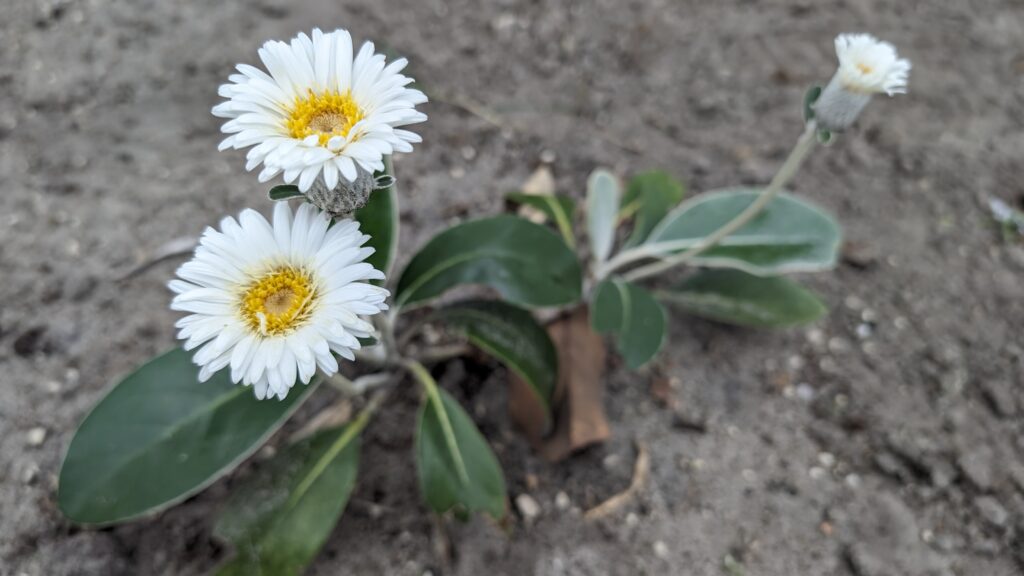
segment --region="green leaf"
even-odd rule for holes
[[[421,302],[436,297],[448,289],[461,284],[485,284],[495,289],[511,302],[527,306],[555,306],[579,301],[581,294],[581,271],[576,256],[555,233],[545,227],[511,215],[500,215],[459,224],[438,234],[411,260],[400,277],[396,291],[396,306],[402,306]]]
[[[419,412],[417,432],[415,441],[420,488],[428,508],[440,514],[451,510],[463,517],[472,512],[484,512],[497,519],[504,517],[507,511],[505,479],[497,459],[469,416],[451,396],[432,383],[427,386],[427,398]]]
[[[234,544],[236,556],[218,572],[218,576],[248,576],[254,574],[272,574],[276,576],[294,576],[300,574],[313,559],[332,531],[343,511],[355,484],[359,457],[359,434],[366,420],[360,419],[346,426],[322,431],[296,444],[285,448],[261,470],[236,488],[215,528],[217,536]]]
[[[641,244],[655,227],[684,197],[684,187],[669,174],[659,171],[652,171],[637,175],[629,183],[623,202],[625,212],[635,215],[632,232],[624,247],[631,247]]]
[[[815,119],[815,112],[813,106],[820,96],[822,92],[822,86],[814,85],[809,88],[805,93],[803,104],[803,114],[805,122],[808,122]]]
[[[268,194],[268,198],[273,201],[281,201],[296,197],[303,197],[305,196],[296,185],[279,185],[271,188]]]
[[[395,177],[387,173],[378,173],[375,175],[374,190],[385,189],[392,188],[397,181]]]
[[[666,320],[663,308],[647,291],[632,283],[619,279],[611,279],[603,282],[597,287],[591,307],[591,323],[596,332],[614,334],[618,350],[630,368],[638,368],[655,356],[663,344],[666,330]]]
[[[726,323],[754,327],[782,327],[802,325],[815,321],[826,312],[826,307],[816,296],[796,283],[782,277],[758,277],[739,270],[704,270],[690,277],[675,289],[657,293],[660,299],[693,314]]]
[[[615,230],[620,200],[620,188],[617,179],[608,171],[599,169],[594,171],[588,179],[587,204],[587,216],[588,234],[590,239],[594,260],[598,263],[604,262],[610,255],[615,236]]]
[[[355,212],[355,218],[360,224],[361,233],[371,236],[366,245],[374,248],[375,252],[365,260],[388,277],[395,259],[398,245],[400,225],[397,194],[392,175],[393,168],[390,156],[385,158],[385,171],[376,174],[376,178],[392,177],[392,186],[372,190],[366,205]],[[375,281],[380,284],[385,281]]]
[[[573,217],[575,210],[575,201],[570,197],[563,195],[512,193],[506,195],[506,199],[517,204],[526,205],[536,209],[545,215],[549,222],[556,226],[566,243],[571,249],[575,249],[575,238],[572,227]]]
[[[439,319],[461,330],[474,345],[495,357],[521,377],[532,389],[545,409],[550,423],[550,409],[558,372],[558,362],[556,350],[546,330],[538,324],[531,313],[519,307],[499,301],[487,300],[463,301],[446,307],[436,312]]]
[[[815,119],[814,105],[819,98],[822,92],[821,86],[814,85],[810,87],[805,94],[804,101],[804,105],[803,109],[805,122],[809,122]],[[828,145],[832,142],[832,131],[819,127],[816,131],[816,136],[820,144]]]
[[[308,396],[316,384],[295,389],[283,401],[256,400],[250,387],[232,384],[227,369],[216,374],[204,384],[197,381],[197,370],[188,352],[177,349],[151,360],[119,383],[94,408],[73,437],[60,474],[58,501],[61,509],[72,521],[90,524],[103,524],[127,520],[168,507],[203,489],[252,454]]]
[[[736,268],[758,275],[773,275],[790,272],[816,271],[833,268],[836,264],[841,237],[838,225],[830,215],[812,204],[787,194],[782,193],[771,201],[762,212],[741,228],[695,258],[692,263],[699,266]],[[677,252],[693,246],[731,220],[759,196],[759,190],[739,188],[707,193],[687,201],[674,210],[653,230],[645,245],[648,249],[659,249],[663,253]]]

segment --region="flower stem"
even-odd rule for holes
[[[633,270],[624,276],[626,280],[634,281],[658,274],[677,265],[688,262],[714,246],[722,240],[745,225],[762,211],[792,178],[796,173],[809,153],[817,142],[817,124],[812,120],[807,123],[804,131],[784,163],[769,184],[751,204],[739,214],[716,231],[685,251],[671,256],[660,256],[662,260]],[[628,252],[620,255],[618,266],[634,260],[636,256],[626,256]],[[606,274],[612,270],[605,270]]]
[[[427,369],[420,363],[414,360],[405,360],[404,365],[421,384],[426,392],[428,402],[433,405],[437,413],[444,437],[453,457],[457,473],[465,485],[469,482],[468,472],[457,443],[452,425],[444,406],[437,383]]]

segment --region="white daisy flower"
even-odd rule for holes
[[[300,206],[294,216],[287,202],[276,202],[272,224],[251,208],[242,212],[237,221],[229,216],[221,221],[219,231],[207,227],[192,260],[182,265],[168,287],[177,294],[172,300],[171,309],[191,313],[176,323],[186,351],[199,348],[192,360],[201,367],[198,378],[203,382],[227,366],[233,382],[253,386],[257,399],[274,396],[283,399],[298,378],[307,385],[318,368],[328,376],[339,370],[334,353],[352,361],[353,351],[360,348],[358,338],[371,336],[374,328],[359,315],[372,315],[386,309],[387,290],[362,281],[384,278],[382,273],[363,261],[374,249],[362,246],[369,237],[360,233],[358,222],[343,219],[330,226],[330,219],[307,203]]]
[[[220,143],[220,149],[253,147],[248,154],[247,171],[263,164],[258,180],[265,182],[282,173],[286,183],[297,181],[299,189],[306,193],[321,174],[326,189],[333,190],[341,179],[354,182],[361,171],[371,172],[383,170],[383,156],[398,152],[411,152],[413,143],[422,142],[419,135],[399,127],[425,121],[427,116],[414,108],[428,100],[421,91],[406,87],[414,80],[399,73],[408,64],[404,58],[385,65],[385,55],[375,53],[373,43],[367,41],[354,56],[350,33],[341,29],[326,34],[315,28],[310,39],[304,32],[289,42],[269,41],[257,52],[268,72],[241,63],[219,91],[228,100],[212,108],[213,115],[229,119],[221,130],[230,135]]]
[[[906,93],[907,79],[912,65],[908,60],[899,58],[894,45],[878,40],[869,34],[841,34],[834,40],[839,64],[838,69],[814,106],[818,122],[826,129],[840,131],[850,126],[870,100],[873,95],[883,93],[892,96],[899,93]]]
[[[906,93],[906,84],[911,65],[907,59],[899,59],[894,45],[878,40],[869,34],[841,34],[835,40],[836,51],[839,62],[838,76],[844,87],[848,90],[870,94],[885,93],[891,96],[897,93]]]

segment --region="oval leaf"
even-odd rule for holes
[[[298,575],[312,561],[340,518],[355,484],[359,455],[359,433],[362,427],[361,421],[343,427],[322,431],[292,446],[287,447],[254,476],[235,489],[215,529],[216,536],[235,544],[236,556],[218,572],[219,576],[248,576],[253,574]]]
[[[558,375],[558,363],[556,350],[546,330],[539,325],[531,313],[514,305],[498,301],[479,300],[460,302],[446,307],[438,311],[437,316],[443,321],[461,330],[474,345],[495,357],[529,384],[546,411],[550,411],[551,401]]]
[[[736,270],[708,270],[693,275],[675,289],[658,293],[659,298],[692,314],[731,324],[756,327],[782,327],[806,324],[820,318],[826,311],[824,304],[813,294],[796,283],[782,277],[759,277]]]
[[[570,248],[575,248],[575,239],[572,228],[573,216],[575,212],[575,202],[572,198],[562,195],[515,193],[510,193],[505,197],[509,201],[517,204],[529,206],[541,212],[550,223],[554,224],[565,241]]]
[[[603,263],[610,255],[614,239],[620,199],[620,193],[618,181],[612,174],[605,170],[595,170],[588,179],[587,202],[587,219],[588,231],[594,259],[597,263]]]
[[[499,215],[457,225],[438,234],[412,259],[401,275],[396,292],[396,305],[401,306],[424,301],[437,296],[449,288],[462,284],[484,284],[494,288],[510,301],[527,306],[554,306],[576,302],[581,296],[581,271],[575,255],[555,233],[545,227],[511,215]]]
[[[167,507],[199,491],[236,466],[260,446],[308,396],[315,384],[294,392],[281,401],[258,401],[249,387],[231,384],[227,371],[220,371],[204,384],[197,381],[197,368],[191,361],[189,353],[176,349],[152,360],[124,379],[96,405],[75,434],[61,469],[58,500],[61,510],[71,519],[79,523],[100,524],[126,520]]]
[[[822,87],[817,85],[811,85],[805,93],[803,104],[803,114],[805,122],[808,122],[815,119],[814,105],[819,98],[822,92]]]
[[[668,214],[670,210],[681,202],[684,195],[684,189],[681,183],[667,173],[659,171],[652,171],[637,175],[630,180],[623,202],[622,216],[627,217],[634,215],[633,230],[625,246],[630,247],[643,243],[657,224]]]
[[[396,187],[394,183],[392,162],[390,156],[385,159],[385,171],[376,173],[376,179],[391,178],[391,185],[384,188],[375,189],[370,195],[366,205],[355,212],[355,218],[360,224],[360,231],[371,237],[365,245],[376,249],[365,261],[369,263],[389,277],[397,251],[400,225]],[[374,281],[379,284],[384,281]]]
[[[694,259],[694,265],[735,268],[759,275],[775,275],[780,273],[829,269],[835,266],[840,242],[839,227],[832,217],[816,206],[786,194],[780,194],[767,205],[764,210],[743,227]],[[646,244],[648,248],[664,247],[664,253],[676,252],[695,245],[731,220],[756,199],[760,191],[751,189],[732,189],[705,194],[685,202],[665,218],[652,232]]]
[[[664,343],[666,319],[663,308],[647,291],[632,283],[619,279],[611,279],[603,282],[597,287],[591,307],[591,320],[594,330],[600,333],[611,333],[615,335],[617,348],[630,368],[638,368],[654,356]]]
[[[497,459],[469,416],[448,393],[433,385],[428,387],[428,394],[419,414],[416,438],[417,467],[422,495],[429,508],[440,514],[453,509],[460,517],[476,511],[484,512],[496,519],[503,518],[507,511],[505,479]]]
[[[271,188],[268,194],[268,198],[273,201],[281,201],[290,199],[296,197],[303,197],[305,196],[296,185],[279,185]]]

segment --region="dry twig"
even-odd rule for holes
[[[586,511],[584,518],[588,520],[595,520],[611,515],[633,500],[646,483],[649,475],[649,456],[646,448],[640,441],[636,442],[637,455],[634,466],[633,476],[629,487],[624,491],[613,496],[596,506]]]

